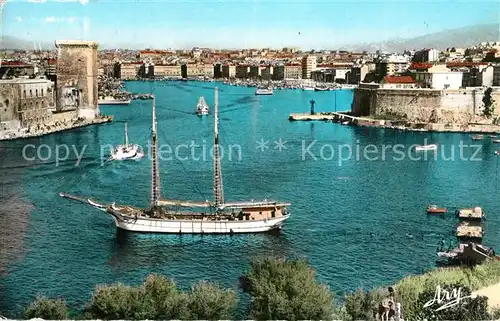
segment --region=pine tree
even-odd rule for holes
[[[492,89],[490,86],[484,93],[484,95],[482,101],[484,105],[483,114],[483,115],[487,117],[491,117],[493,114],[495,110],[495,102],[492,98],[491,92],[492,94]]]

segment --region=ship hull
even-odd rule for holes
[[[142,218],[126,220],[120,220],[113,216],[117,228],[122,230],[134,232],[151,233],[180,234],[232,234],[255,233],[261,233],[281,229],[284,222],[290,215],[266,220],[242,221],[213,221],[191,220],[174,220],[146,219]]]
[[[98,105],[129,105],[131,102],[131,100],[99,100],[98,103]]]

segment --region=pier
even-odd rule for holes
[[[310,113],[294,113],[290,114],[289,119],[291,121],[344,121],[342,120],[348,121],[351,123],[360,120],[364,120],[364,118],[348,115],[349,111],[342,111],[340,112],[332,112]]]

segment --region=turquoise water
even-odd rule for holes
[[[1,144],[0,173],[2,178],[0,218],[0,314],[15,315],[38,294],[64,297],[73,308],[80,308],[87,301],[96,284],[118,282],[137,284],[149,273],[156,272],[174,278],[181,287],[187,287],[200,279],[215,281],[227,287],[238,287],[238,279],[246,270],[252,258],[270,255],[307,258],[317,270],[319,278],[340,295],[350,290],[390,284],[409,274],[419,273],[435,266],[435,248],[442,237],[451,238],[456,222],[451,212],[444,217],[425,216],[426,205],[433,203],[452,209],[477,205],[482,205],[488,216],[485,244],[495,247],[500,243],[497,189],[497,160],[493,154],[495,146],[486,138],[475,156],[475,147],[462,148],[463,158],[477,157],[479,161],[460,159],[459,143],[472,144],[470,135],[452,134],[406,133],[387,129],[359,128],[324,122],[288,122],[290,112],[307,112],[312,98],[316,101],[316,111],[333,111],[348,110],[352,101],[352,91],[311,92],[296,90],[275,91],[274,96],[255,96],[253,88],[220,85],[221,141],[224,148],[223,173],[226,200],[259,199],[277,199],[291,202],[292,215],[279,235],[193,236],[130,234],[118,238],[112,219],[100,211],[59,197],[57,193],[63,191],[106,201],[114,201],[143,206],[147,205],[149,194],[150,166],[147,158],[137,162],[107,163],[101,167],[100,145],[117,145],[123,141],[123,120],[128,122],[130,142],[146,146],[151,124],[151,101],[134,101],[128,106],[105,106],[101,112],[115,116],[114,123],[88,127],[49,136]],[[199,119],[193,112],[200,94],[212,105],[214,84],[191,82],[130,82],[126,87],[132,92],[152,92],[156,93],[160,145],[164,143],[164,159],[161,163],[162,193],[166,198],[203,200],[212,196],[212,164],[209,152],[213,128],[213,117]],[[385,145],[439,143],[438,158],[396,160],[393,156],[401,156],[388,147],[382,160],[382,153],[368,154],[374,161],[363,157],[362,150],[369,144],[380,150]],[[54,154],[56,146],[66,144],[80,152],[87,145],[79,165],[75,166],[76,153],[70,152],[69,160],[56,164],[54,155],[43,164],[40,160],[28,161],[23,159],[22,148],[33,143],[26,155],[32,157],[35,149],[44,144],[50,146]],[[347,144],[361,151],[360,157],[339,162],[338,148]],[[176,158],[169,160],[168,150],[183,144]],[[269,142],[263,151],[257,149],[260,139]],[[275,142],[281,138],[286,149],[275,149]],[[445,159],[450,157],[452,145],[456,154],[454,162]],[[40,156],[45,157],[48,149],[43,147]],[[199,146],[190,151],[192,142]],[[230,160],[229,145],[233,145]],[[303,153],[312,142],[309,152]]]

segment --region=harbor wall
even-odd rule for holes
[[[417,123],[467,124],[473,122],[480,122],[485,120],[481,116],[483,111],[484,105],[482,101],[485,88],[468,88],[456,90],[410,89],[398,89],[378,88],[378,85],[368,84],[355,89],[352,106],[352,112],[354,116],[368,116],[382,119],[399,119]],[[500,88],[493,88],[492,97],[496,102],[500,102]],[[495,112],[496,116],[500,116],[500,108],[496,108]]]

